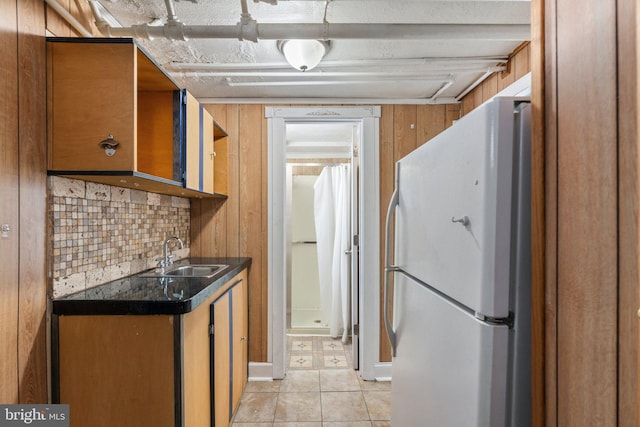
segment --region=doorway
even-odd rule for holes
[[[347,346],[352,350],[347,356],[353,362],[349,364],[357,369],[357,339],[352,326],[357,324],[358,303],[357,289],[358,263],[352,261],[352,256],[358,252],[354,237],[358,234],[357,196],[358,148],[361,144],[361,121],[339,120],[290,122],[285,124],[286,144],[286,214],[285,221],[287,253],[286,260],[287,290],[287,333],[288,337],[304,335],[322,335],[335,340],[334,346]],[[287,354],[288,367],[303,368],[298,364],[321,366],[324,361],[322,357],[300,358]],[[299,363],[291,364],[292,358],[299,359]]]
[[[334,189],[344,192],[345,199],[351,194],[350,185],[353,178],[351,159],[334,157],[320,162],[296,158],[287,158],[287,208],[286,223],[288,239],[287,246],[287,334],[292,335],[326,335],[336,338],[347,332],[351,322],[342,319],[343,308],[348,308],[351,300],[342,300],[341,284],[348,288],[354,283],[347,264],[352,247],[342,249],[350,252],[341,254],[334,251],[335,245],[350,240],[352,226],[343,223],[351,218],[351,201],[339,204]],[[341,277],[333,277],[334,270],[339,274],[341,270],[347,274],[346,281],[340,283]]]
[[[353,341],[354,365],[359,367],[361,376],[365,379],[374,379],[379,350],[379,195],[378,168],[378,121],[380,114],[380,107],[266,107],[269,131],[269,278],[270,360],[273,378],[283,378],[286,370],[286,334],[288,329],[287,316],[287,300],[289,281],[288,259],[291,255],[288,246],[292,240],[286,216],[291,197],[287,197],[287,178],[288,160],[298,156],[298,162],[325,164],[335,163],[335,147],[318,149],[319,145],[306,142],[297,142],[290,136],[296,131],[296,127],[324,124],[349,123],[357,130],[359,142],[356,147],[351,146],[337,158],[347,158],[352,168],[353,152],[357,153],[358,164],[352,182],[356,189],[355,204],[363,208],[352,210],[350,224],[355,224],[348,240],[353,247],[345,249],[349,256],[349,268],[359,269],[360,273],[353,274],[353,292],[350,296],[351,320],[347,322],[348,333]],[[307,152],[306,157],[299,158],[302,152]]]

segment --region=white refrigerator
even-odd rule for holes
[[[530,226],[530,103],[524,98],[495,98],[457,121],[454,125],[396,163],[396,188],[387,213],[387,245],[390,232],[396,234],[392,260],[387,246],[385,282],[385,324],[393,349],[391,426],[396,427],[524,427],[530,426],[530,339],[530,277],[531,273]],[[391,299],[393,306],[393,319],[389,318]],[[392,275],[394,286],[391,294],[389,279]]]

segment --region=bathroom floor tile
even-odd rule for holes
[[[323,358],[324,364],[323,368],[346,368],[349,366],[347,362],[345,354],[327,354],[325,353]]]
[[[314,359],[313,354],[291,354],[289,361],[289,368],[294,369],[314,369]]]
[[[292,342],[291,351],[300,351],[311,352],[313,349],[313,341],[311,340],[304,340],[294,339]]]
[[[344,349],[342,343],[338,340],[333,340],[329,341],[324,339],[323,344],[323,350],[326,351],[344,351]]]

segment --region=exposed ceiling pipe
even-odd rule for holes
[[[479,78],[470,85],[461,93],[455,97],[456,101],[459,101],[466,95],[470,92],[487,78],[495,71],[489,69]]]
[[[334,80],[330,81],[322,80],[311,81],[307,80],[303,81],[262,81],[240,82],[235,82],[228,78],[226,82],[230,87],[266,87],[289,86],[316,86],[339,85],[367,84],[376,83],[384,83],[385,81],[395,83],[394,80],[390,79],[383,80],[383,79],[345,80]],[[420,79],[407,79],[410,80],[435,81],[442,81],[442,78],[435,79],[429,78],[424,78]]]
[[[428,101],[433,102],[435,102],[440,94],[441,94],[453,84],[455,80],[454,80],[453,76],[450,76],[450,79],[443,84],[432,96],[428,98]]]
[[[529,40],[530,25],[510,24],[344,24],[259,24],[253,21],[245,25],[240,23],[233,26],[204,26],[200,25],[186,26],[181,23],[152,26],[146,24],[136,25],[126,28],[112,28],[108,26],[100,29],[104,35],[114,37],[132,37],[145,39],[162,38],[177,40],[200,39],[229,39],[248,40],[256,42],[260,39],[265,40],[300,39],[323,40],[354,39],[421,39],[436,40],[440,39],[459,40],[473,39],[518,41]]]
[[[167,10],[168,18],[167,22],[174,23],[178,21],[178,19],[175,10],[175,8],[172,0],[165,0],[165,5]]]
[[[45,3],[58,13],[64,20],[68,23],[84,37],[93,37],[93,34],[88,30],[56,0],[45,0]]]
[[[487,63],[496,64],[506,64],[508,57],[496,57],[471,57],[449,58],[412,58],[347,60],[323,61],[319,67],[323,69],[330,68],[369,67],[394,67],[402,66],[427,67],[428,70],[450,70],[454,68],[461,71],[485,71]],[[291,68],[289,64],[285,62],[255,63],[179,63],[175,62],[169,65],[169,69],[177,71],[216,71],[250,69],[254,71],[273,69]]]
[[[307,72],[303,74],[296,71],[194,71],[178,72],[185,77],[285,77],[295,77],[299,79],[307,79],[333,77],[370,77],[393,78],[408,78],[412,77],[421,78],[426,78],[438,80],[446,80],[450,79],[451,75],[434,75],[429,73],[429,71],[451,71],[449,70],[415,70],[411,71],[401,70],[396,71],[321,71]],[[498,66],[496,67],[487,67],[468,69],[463,71],[472,72],[486,71],[495,72],[503,71],[507,68]],[[454,71],[459,72],[459,70]]]
[[[235,25],[185,25],[179,21],[169,22],[162,26],[151,26],[147,24],[133,25],[129,27],[115,28],[109,25],[95,6],[95,0],[90,0],[97,26],[103,35],[111,37],[132,37],[140,39],[166,38],[174,40],[203,39],[229,39],[248,40],[256,42],[260,39],[268,40],[301,39],[327,40],[346,39],[476,39],[521,41],[530,39],[530,25],[517,24],[352,24],[332,24],[327,22],[319,24],[310,23],[278,24],[258,24],[254,19],[244,19]]]

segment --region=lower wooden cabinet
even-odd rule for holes
[[[246,268],[191,312],[179,315],[53,315],[52,403],[66,403],[70,405],[70,426],[75,427],[138,427],[142,426],[167,427],[180,427],[227,426],[237,406],[247,379],[247,271]]]
[[[213,417],[216,427],[224,427],[228,426],[233,415],[239,404],[241,396],[247,381],[248,327],[248,320],[247,279],[245,274],[236,277],[229,290],[211,304],[211,338],[212,370],[214,374],[213,401]]]

